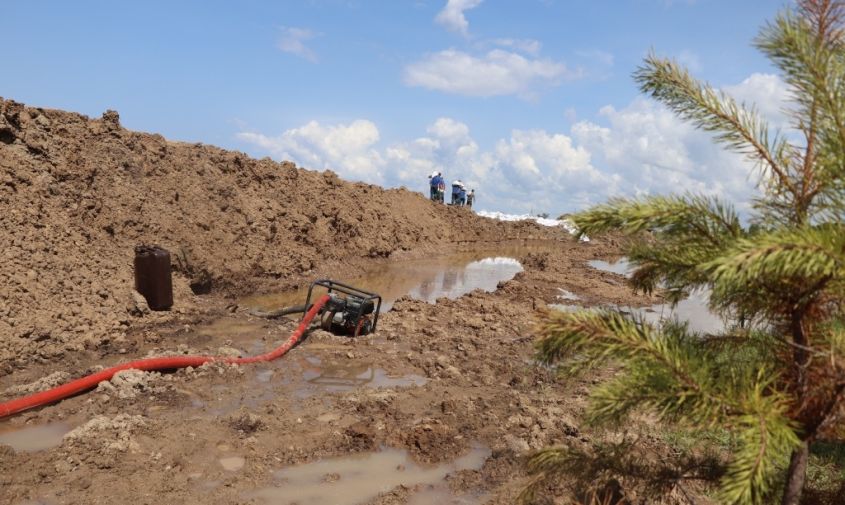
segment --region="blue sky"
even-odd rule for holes
[[[756,104],[780,126],[785,88],[767,61],[750,45],[760,26],[786,4],[782,1],[662,0],[599,1],[575,0],[312,0],[304,1],[58,2],[10,2],[2,9],[7,48],[0,76],[0,96],[39,106],[67,109],[95,116],[110,108],[118,110],[126,128],[160,133],[173,140],[198,141],[279,159],[290,158],[309,169],[333,169],[345,178],[425,191],[427,173],[441,169],[448,179],[461,178],[477,189],[479,208],[515,212],[566,212],[610,197],[687,190],[715,193],[739,200],[746,199],[754,183],[743,160],[712,147],[706,136],[677,121],[661,107],[641,97],[630,75],[650,49],[686,63],[695,75]]]

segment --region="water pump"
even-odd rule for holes
[[[309,308],[315,287],[325,288],[330,297],[320,313],[320,324],[322,329],[340,335],[346,335],[354,337],[371,333],[376,330],[382,299],[380,295],[362,290],[333,280],[323,279],[313,282],[309,288],[305,306]]]

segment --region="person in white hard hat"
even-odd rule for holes
[[[456,179],[452,184],[452,194],[451,205],[458,205],[459,196],[460,194],[461,188],[463,184],[460,179]]]
[[[464,184],[463,183],[460,185],[460,189],[458,197],[458,205],[462,206],[466,205],[467,192]]]

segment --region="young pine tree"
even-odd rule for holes
[[[757,165],[760,186],[746,227],[729,204],[712,197],[690,195],[619,199],[572,216],[584,235],[616,230],[632,235],[628,256],[635,268],[631,281],[634,288],[648,292],[661,287],[674,302],[696,289],[710,289],[710,308],[741,324],[721,335],[694,335],[676,327],[659,328],[611,310],[549,313],[538,326],[540,358],[574,373],[610,362],[623,368],[616,377],[592,390],[588,418],[593,423],[618,422],[637,409],[653,412],[665,423],[687,428],[716,427],[732,432],[739,445],[720,481],[720,500],[733,504],[760,504],[778,501],[771,495],[781,489],[781,504],[798,505],[802,495],[810,447],[819,441],[840,441],[845,433],[845,314],[845,226],[845,5],[842,0],[800,0],[763,28],[755,45],[772,60],[792,92],[789,114],[793,131],[785,135],[772,129],[754,110],[694,78],[673,61],[650,56],[634,74],[641,90],[706,132],[729,149],[744,154]],[[568,464],[565,451],[551,449],[537,454],[529,465],[536,472],[551,475]]]

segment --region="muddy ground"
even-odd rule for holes
[[[586,260],[613,256],[617,249],[608,239],[598,238],[583,244],[561,234],[560,238],[519,257],[525,270],[493,292],[475,291],[453,300],[442,298],[435,304],[403,298],[381,317],[376,334],[352,339],[313,329],[303,343],[277,362],[250,366],[211,366],[168,374],[134,372],[122,375],[94,391],[5,421],[4,428],[60,422],[75,429],[54,447],[32,453],[4,448],[1,467],[4,500],[9,503],[295,503],[264,498],[255,492],[285,487],[272,474],[282,468],[325,458],[392,448],[408,451],[408,465],[446,465],[475,448],[483,454],[475,468],[452,471],[444,483],[420,495],[429,485],[397,486],[363,503],[404,504],[421,495],[424,503],[512,503],[527,481],[521,464],[524,454],[550,444],[586,444],[591,436],[578,425],[588,383],[562,381],[532,361],[532,321],[547,303],[560,303],[560,287],[581,298],[575,304],[639,304],[646,300],[634,298],[621,275],[587,268]],[[251,316],[245,306],[234,307],[230,298],[208,295],[202,299],[207,315],[153,326],[129,334],[120,348],[68,365],[35,366],[3,378],[2,386],[26,384],[57,370],[72,375],[133,357],[171,351],[253,354],[275,346],[296,326],[296,319],[273,321]],[[356,477],[328,472],[325,486],[337,486]]]
[[[476,216],[468,210],[434,204],[418,193],[343,181],[331,172],[315,172],[208,146],[167,141],[158,135],[126,131],[113,110],[97,119],[0,99],[0,326],[0,401],[45,389],[105,367],[139,357],[167,354],[253,355],[278,346],[298,323],[296,319],[267,320],[250,313],[257,306],[302,298],[299,290],[316,277],[340,278],[392,295],[430,293],[403,274],[419,268],[418,259],[445,257],[444,267],[482,258],[508,257],[519,261],[525,270],[506,282],[434,303],[404,297],[383,314],[376,333],[352,339],[314,329],[287,355],[274,363],[245,366],[214,365],[168,373],[124,372],[90,392],[0,421],[0,503],[88,504],[93,503],[238,503],[511,504],[528,481],[522,466],[526,453],[550,444],[589,446],[593,436],[579,421],[590,379],[566,382],[534,363],[532,324],[548,303],[640,305],[656,302],[632,294],[621,275],[588,268],[587,260],[614,257],[620,251],[613,238],[601,237],[578,243],[564,229],[543,227],[531,222],[506,223]],[[140,243],[159,243],[173,255],[175,304],[169,312],[151,312],[133,288],[132,249]],[[549,499],[567,504],[571,490],[564,485],[546,490]],[[292,488],[317,495],[286,495]],[[295,293],[261,298],[254,293]]]
[[[433,205],[418,192],[344,181],[331,171],[317,172],[296,167],[293,163],[251,158],[244,154],[207,145],[168,141],[160,135],[130,131],[121,126],[117,112],[109,111],[94,119],[76,113],[32,107],[0,98],[0,355],[0,375],[37,363],[73,360],[76,355],[120,342],[137,323],[140,309],[133,291],[133,248],[140,244],[157,243],[171,252],[178,303],[172,313],[158,315],[159,320],[203,310],[191,295],[211,292],[242,293],[311,276],[326,265],[355,263],[360,258],[396,258],[407,252],[419,253],[459,242],[478,243],[505,238],[541,238],[548,234],[534,223],[504,223],[479,217],[465,209]],[[425,174],[420,174],[420,185],[425,186]]]

